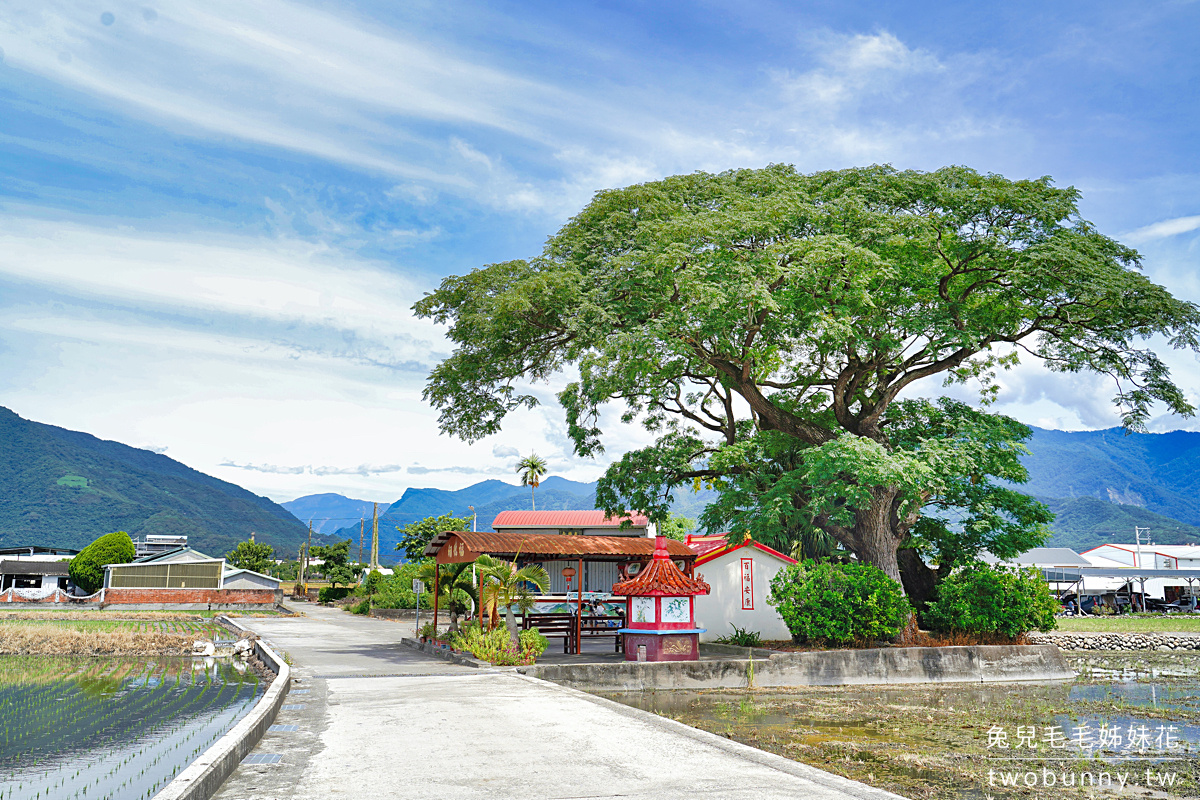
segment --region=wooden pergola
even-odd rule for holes
[[[578,574],[582,577],[584,561],[614,562],[625,565],[633,562],[648,563],[655,554],[655,539],[647,537],[533,534],[456,531],[441,533],[428,544],[423,555],[435,557],[435,565],[473,562],[481,555],[527,562],[574,560],[578,562]],[[666,540],[667,552],[671,559],[680,562],[684,574],[692,576],[697,554],[684,543],[676,540]],[[436,631],[439,611],[439,569],[435,569],[434,604],[434,623]],[[582,581],[577,596],[576,626],[581,625],[583,592]],[[577,630],[575,639],[577,654],[582,646]]]

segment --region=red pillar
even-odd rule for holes
[[[436,639],[438,621],[439,603],[439,587],[440,567],[435,558],[435,581],[434,592],[435,596],[434,605],[434,627],[435,637]]]
[[[582,599],[584,579],[583,566],[582,558],[578,558],[578,584],[579,590],[577,598],[576,637],[576,655],[581,653],[582,606]]]

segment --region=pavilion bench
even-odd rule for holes
[[[563,638],[564,653],[570,653],[574,651],[575,635],[575,620],[574,615],[566,613],[531,613],[524,616],[522,623],[522,629],[537,628],[540,634],[548,639]]]
[[[580,629],[581,637],[585,639],[599,639],[610,637],[614,638],[614,652],[620,652],[622,648],[622,634],[618,631],[625,626],[625,617],[621,615],[589,615],[585,614],[582,618]]]

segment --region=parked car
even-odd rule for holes
[[[1091,595],[1086,595],[1081,598],[1072,592],[1060,598],[1064,608],[1070,613],[1099,613],[1097,608],[1099,599]]]

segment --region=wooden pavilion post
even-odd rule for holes
[[[578,560],[578,574],[579,578],[578,583],[577,608],[576,623],[576,654],[581,654],[582,630],[582,598],[584,586],[584,581],[583,562],[581,556]]]
[[[439,606],[439,589],[440,567],[435,556],[435,580],[434,593],[435,597],[434,602],[434,638],[437,639],[437,633]]]

